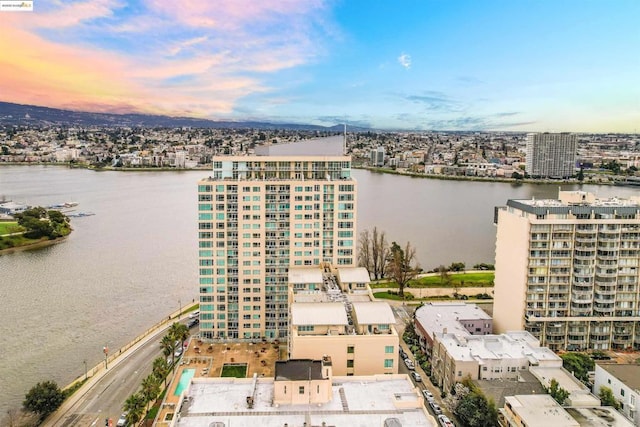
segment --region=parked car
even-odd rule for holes
[[[426,401],[429,401],[434,400],[434,396],[433,395],[430,391],[426,390],[423,390],[422,393]]]
[[[407,358],[403,360],[405,364],[409,370],[413,370],[416,368],[411,360],[412,359]]]
[[[198,310],[195,311],[189,314],[189,318],[192,319],[198,318],[200,313],[200,311]]]
[[[403,359],[406,359],[407,358],[407,354],[401,347],[399,350],[400,357]]]
[[[442,426],[440,427],[455,427],[454,423],[445,415],[442,414],[437,416],[439,424]]]
[[[188,328],[190,328],[194,327],[199,324],[199,319],[197,318],[196,318],[189,320],[189,322],[187,324]]]
[[[125,427],[128,425],[126,417],[127,417],[127,412],[123,413],[122,413],[116,424],[116,427]]]
[[[414,371],[412,371],[411,374],[412,377],[415,382],[422,382],[422,379],[420,374]]]
[[[439,415],[442,414],[442,410],[441,409],[437,403],[435,403],[435,400],[431,400],[433,401],[429,401],[429,404],[432,409],[435,415]]]

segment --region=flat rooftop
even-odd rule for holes
[[[415,313],[416,320],[432,338],[435,332],[441,333],[445,330],[449,333],[457,334],[462,336],[471,335],[461,322],[465,320],[486,320],[492,322],[492,318],[475,304],[470,304],[454,302],[455,303],[431,303],[425,304],[417,309]]]
[[[199,427],[215,425],[218,421],[226,426],[241,427],[263,427],[302,426],[305,421],[313,426],[320,426],[324,421],[327,427],[334,426],[338,427],[382,426],[387,418],[397,418],[404,427],[431,427],[437,425],[435,419],[427,413],[422,402],[422,398],[406,375],[381,375],[368,377],[334,377],[332,389],[333,400],[325,404],[303,405],[273,405],[273,380],[264,378],[257,379],[254,393],[252,379],[219,378],[215,379],[193,379],[186,391],[180,413],[179,427]],[[253,394],[255,396],[253,409],[247,409],[246,397]]]
[[[366,268],[362,267],[339,267],[338,270],[338,276],[341,282],[346,283],[370,283],[370,278],[369,273]]]
[[[320,303],[308,302],[295,302],[291,304],[291,323],[296,326],[305,325],[348,325],[348,320],[344,304],[339,302],[324,302]]]
[[[579,423],[575,420],[547,393],[542,395],[525,395],[509,396],[505,398],[505,403],[511,406],[512,410],[521,418],[523,425],[530,427],[578,427]]]
[[[447,333],[438,337],[449,353],[455,360],[464,361],[470,361],[475,360],[481,363],[484,360],[515,359],[527,359],[530,364],[537,364],[543,361],[556,362],[561,366],[561,359],[547,347],[539,347],[538,341],[529,333],[517,331],[498,335],[473,336],[475,335],[461,336]]]
[[[352,305],[356,317],[357,323],[361,325],[382,324],[395,324],[396,322],[395,317],[388,303],[380,301],[381,302],[354,302]]]
[[[338,135],[336,136],[310,139],[296,142],[271,144],[255,147],[255,154],[259,156],[344,156],[344,135]]]

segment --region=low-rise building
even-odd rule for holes
[[[621,406],[621,412],[634,421],[636,426],[640,425],[640,414],[637,408],[640,403],[640,365],[630,364],[596,364],[593,393],[599,395],[601,387],[607,387],[612,390],[614,396]]]
[[[416,333],[419,337],[420,345],[425,352],[430,353],[433,346],[434,333],[452,333],[459,336],[474,335],[487,335],[492,333],[492,318],[475,304],[469,304],[457,302],[446,302],[444,303],[428,303],[423,305],[416,309],[414,324]]]
[[[207,426],[261,427],[334,426],[387,426],[436,427],[436,420],[427,412],[422,395],[406,375],[381,375],[358,377],[334,377],[331,372],[331,361],[325,357],[322,361],[310,360],[293,360],[276,362],[275,378],[190,378],[180,391],[178,403],[170,407],[171,411],[162,412],[163,416],[153,424],[158,427],[184,427]]]
[[[449,391],[457,383],[468,377],[473,380],[517,379],[519,371],[525,371],[531,366],[562,367],[562,359],[547,348],[539,346],[539,341],[528,332],[518,331],[497,335],[475,336],[471,335],[465,336],[448,333],[435,333],[432,354],[432,375],[435,382],[443,391]]]
[[[291,317],[289,336],[289,358],[294,359],[320,359],[325,355],[331,357],[333,364],[333,372],[337,375],[355,375],[394,374],[398,372],[399,337],[395,327],[395,318],[389,304],[385,302],[375,301],[369,287],[369,274],[365,268],[345,268],[316,267],[312,268],[291,268],[289,272]]]

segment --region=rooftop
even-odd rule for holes
[[[511,407],[513,412],[521,418],[522,424],[531,427],[579,427],[579,423],[575,420],[549,395],[545,394],[541,395],[525,395],[509,396],[505,398],[505,404]]]
[[[629,387],[637,391],[640,391],[640,365],[634,364],[598,364],[598,366],[609,373]]]
[[[306,380],[319,380],[323,379],[322,372],[322,362],[318,360],[304,359],[292,359],[284,361],[275,361],[275,380],[279,381],[283,380],[287,381]]]
[[[510,332],[501,335],[467,336],[461,336],[453,334],[438,334],[438,338],[447,349],[448,353],[456,360],[463,361],[503,360],[510,359],[527,359],[530,364],[537,364],[541,362],[555,362],[561,366],[561,359],[547,347],[539,347],[538,341],[529,333],[522,331]]]
[[[370,283],[370,278],[369,273],[366,268],[362,267],[342,267],[338,269],[338,275],[341,282],[346,283]]]
[[[340,156],[344,155],[344,135],[335,136],[320,138],[315,138],[291,143],[279,144],[273,144],[256,147],[255,154],[261,156]]]
[[[359,324],[363,325],[365,324],[369,325],[374,324],[395,324],[396,322],[395,317],[388,303],[382,301],[378,302],[353,302],[353,307],[358,325]]]
[[[432,337],[433,332],[442,332],[446,329],[447,332],[464,336],[469,334],[468,330],[459,322],[466,320],[483,320],[492,321],[492,318],[475,304],[470,304],[454,302],[452,303],[431,303],[425,304],[417,309],[415,313],[416,320],[425,330]]]
[[[334,377],[332,389],[332,400],[326,404],[302,405],[273,405],[273,379],[258,378],[254,390],[253,380],[224,378],[208,379],[193,379],[185,394],[180,412],[179,427],[211,426],[220,421],[226,426],[243,427],[264,427],[301,426],[305,422],[309,425],[318,426],[325,422],[327,426],[382,426],[387,418],[397,418],[403,426],[420,427],[429,427],[436,426],[435,420],[427,413],[420,396],[414,386],[406,375],[380,375],[367,377]],[[255,396],[253,409],[247,409],[246,398],[251,395]]]
[[[346,311],[343,303],[339,302],[324,302],[320,303],[308,302],[295,302],[291,304],[291,322],[293,326],[308,325],[348,325],[348,321]]]

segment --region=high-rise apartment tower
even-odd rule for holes
[[[526,152],[526,172],[533,177],[556,178],[565,178],[573,176],[575,172],[575,166],[577,151],[577,140],[575,134],[565,133],[532,133],[527,135]]]
[[[286,338],[288,329],[288,271],[290,266],[319,266],[326,263],[338,266],[355,266],[356,255],[356,182],[351,176],[351,157],[343,154],[343,136],[259,147],[253,156],[218,156],[213,158],[213,175],[198,182],[200,331],[203,338],[241,339],[246,338]]]
[[[598,199],[593,194],[579,191],[559,191],[559,199],[531,200],[508,200],[507,206],[496,209],[497,230],[494,317],[494,331],[501,333],[512,330],[526,330],[538,338],[542,344],[554,350],[575,350],[640,349],[640,198],[622,199]]]

